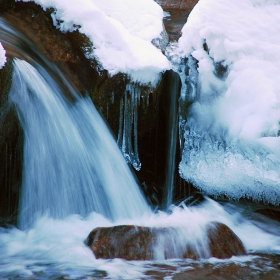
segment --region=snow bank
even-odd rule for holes
[[[5,53],[6,53],[1,43],[0,44],[0,69],[4,66],[6,62],[6,58]]]
[[[276,0],[200,0],[192,12],[182,31],[183,35],[179,42],[179,47],[186,57],[192,55],[198,62],[198,75],[197,96],[190,110],[190,114],[187,124],[191,128],[185,135],[186,142],[184,155],[180,168],[183,177],[210,193],[223,193],[236,198],[247,196],[257,199],[262,199],[279,204],[280,198],[279,186],[280,182],[280,140],[279,136],[280,103],[280,2]],[[197,152],[193,151],[196,146]]]
[[[152,0],[101,0],[73,0],[69,1],[65,0],[34,0],[37,4],[41,5],[44,9],[53,7],[57,10],[52,14],[54,24],[62,31],[74,30],[74,26],[80,26],[79,31],[90,38],[95,48],[91,55],[95,56],[105,69],[107,69],[111,75],[121,72],[126,73],[131,76],[133,80],[143,83],[154,82],[158,79],[160,71],[170,69],[169,63],[165,56],[155,47],[151,44],[151,40],[159,37],[162,30],[162,24],[163,12],[160,6]],[[32,0],[23,0],[27,2]]]

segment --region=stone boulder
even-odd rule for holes
[[[157,244],[163,244],[164,236],[169,240],[166,244],[171,244],[171,239],[176,240],[176,228],[153,228],[128,225],[119,225],[121,226],[107,227],[102,227],[94,229],[89,235],[85,241],[85,244],[89,246],[97,258],[109,259],[118,258],[122,258],[128,260],[154,260],[155,250]],[[247,254],[242,243],[238,237],[225,225],[217,222],[213,222],[206,226],[206,234],[208,238],[210,255],[217,258],[229,258],[235,255]],[[172,258],[188,258],[197,259],[200,255],[189,246],[186,245],[184,248],[172,250],[172,248],[164,248],[164,253],[165,259]],[[172,245],[176,248],[176,243]]]

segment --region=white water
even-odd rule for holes
[[[64,218],[71,214],[79,214],[84,216],[93,211],[101,214],[110,219],[115,220],[119,218],[132,218],[143,215],[149,208],[136,183],[112,136],[89,98],[78,97],[72,104],[64,98],[62,90],[48,74],[38,66],[39,72],[27,62],[15,59],[14,64],[14,72],[12,89],[10,95],[11,100],[16,106],[25,135],[23,183],[22,188],[19,224],[21,228],[29,228],[37,217],[48,215],[53,218]]]
[[[121,219],[113,223],[97,213],[93,213],[86,218],[76,215],[72,215],[62,220],[45,217],[41,217],[34,225],[32,229],[22,231],[18,229],[0,230],[0,248],[1,252],[0,267],[0,277],[11,277],[16,275],[28,278],[37,276],[43,273],[53,275],[71,275],[72,279],[92,274],[94,270],[104,270],[108,275],[109,279],[142,279],[145,272],[154,264],[170,264],[179,270],[181,265],[194,261],[184,259],[180,261],[165,260],[164,251],[175,252],[179,253],[187,245],[192,246],[201,257],[207,258],[207,239],[205,235],[205,226],[212,221],[222,222],[229,226],[241,239],[248,252],[280,253],[280,236],[272,232],[279,230],[279,223],[266,220],[262,222],[248,218],[253,214],[238,213],[234,206],[230,204],[223,206],[207,198],[200,206],[182,209],[178,207],[174,208],[171,216],[165,213],[151,214],[132,220],[125,220]],[[162,237],[159,244],[154,249],[155,260],[151,262],[128,262],[119,259],[109,260],[96,259],[90,250],[83,242],[92,229],[101,226],[110,226],[120,224],[135,224],[144,226],[177,228],[173,235]],[[226,260],[209,259],[209,263],[218,262],[247,262],[253,260],[254,256],[248,256]],[[200,259],[199,264],[207,261]],[[154,270],[161,270],[155,266]],[[239,207],[239,211],[243,209]]]

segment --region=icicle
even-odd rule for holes
[[[139,158],[138,145],[138,108],[140,101],[141,92],[140,88],[132,84],[127,84],[125,92],[123,97],[120,102],[120,114],[119,125],[118,140],[118,144],[127,162],[132,165],[135,169],[139,171],[141,167],[141,163]]]
[[[135,159],[133,163],[133,167],[137,170],[139,171],[141,168],[141,163],[139,158],[138,147],[138,116],[137,103],[134,103],[133,117],[134,117],[133,121],[134,127],[134,149]]]
[[[121,99],[120,102],[120,110],[119,125],[118,138],[117,143],[120,149],[121,149],[123,140],[123,124],[124,120],[123,109],[123,99]]]

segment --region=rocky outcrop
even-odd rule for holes
[[[151,260],[155,259],[155,253],[154,251],[158,243],[159,236],[167,236],[168,240],[170,236],[176,236],[176,228],[152,228],[129,225],[119,225],[121,226],[97,228],[90,233],[85,242],[90,248],[97,258],[111,259],[116,258],[122,258],[128,260]],[[210,255],[217,258],[229,258],[235,255],[247,254],[242,243],[238,237],[224,224],[214,222],[207,225],[207,234],[209,241],[209,247]],[[181,250],[173,250],[167,247],[163,249],[165,258],[190,258],[195,259],[199,257],[199,254],[190,246],[186,246],[186,248],[181,248]],[[165,246],[166,244],[161,243],[160,246]],[[175,246],[178,244],[172,244]]]

